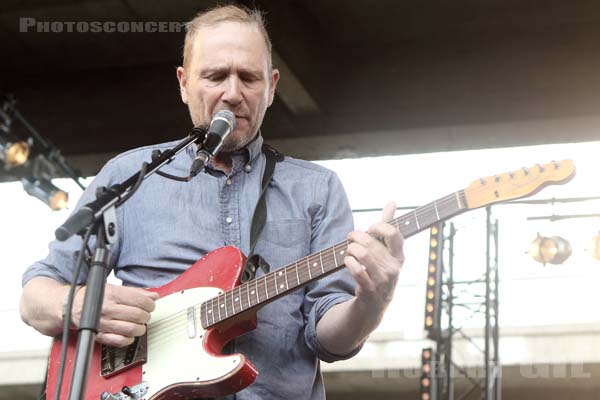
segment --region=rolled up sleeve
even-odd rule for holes
[[[326,312],[333,306],[350,300],[354,297],[355,283],[350,273],[345,267],[340,270],[307,286],[304,302],[305,329],[304,336],[307,347],[322,361],[331,362],[350,358],[359,352],[362,346],[358,347],[348,354],[338,355],[328,352],[321,344],[318,339],[316,329],[317,324]],[[332,246],[346,239],[347,235],[353,228],[353,216],[344,189],[338,177],[331,171],[323,180],[321,185],[315,189],[315,210],[312,222],[311,253],[319,251]]]

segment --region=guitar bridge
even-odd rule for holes
[[[106,391],[101,394],[100,400],[144,400],[144,396],[148,393],[149,386],[146,382],[142,382],[136,386],[130,387],[124,387],[122,391],[117,393],[111,393]]]
[[[101,375],[104,377],[108,377],[141,363],[147,362],[147,337],[145,333],[143,336],[137,337],[131,345],[123,348],[119,348],[103,345],[101,349]]]

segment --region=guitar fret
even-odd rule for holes
[[[257,304],[261,303],[260,302],[260,300],[258,290],[258,279],[255,279],[255,291],[257,299]]]
[[[463,208],[460,197],[459,196],[459,192],[455,192],[455,195],[459,210]]]
[[[310,265],[308,257],[306,259],[308,270],[309,279],[312,280],[312,276],[310,268]]]
[[[219,296],[221,295],[217,296],[217,306],[219,318],[219,322],[220,321],[222,320],[221,313],[220,308],[221,310],[221,301],[220,303],[221,296]]]
[[[206,316],[206,325],[207,327],[210,323],[209,324],[208,313],[206,311],[205,314]],[[207,310],[206,309],[207,305],[205,308],[205,311]],[[204,304],[206,305],[206,303]],[[202,307],[201,308],[202,310]]]
[[[242,292],[243,286],[238,286],[239,298],[238,296],[239,300],[240,311],[246,310],[245,309],[243,303],[243,299],[244,297]]]
[[[224,300],[223,304],[225,313],[225,318],[228,318],[228,314],[227,297],[227,292],[225,292],[224,296]]]
[[[334,263],[335,261],[335,266],[336,268],[338,267],[337,258],[336,260],[336,255],[335,244],[332,248]]]
[[[265,280],[264,278],[265,286],[266,299],[269,299],[269,296],[267,287],[268,285],[268,280],[267,282],[268,275],[265,275]]]
[[[214,313],[215,315],[214,308],[214,299],[211,300],[212,305],[211,306],[210,313],[212,316],[213,325],[215,322],[215,318]],[[207,315],[207,319],[208,321],[208,317]]]
[[[298,271],[298,264],[296,261],[295,265],[295,269],[296,271],[297,281],[298,285],[300,285],[300,281]]]
[[[232,316],[235,315],[236,312],[235,309],[234,294],[232,290],[231,292],[231,300],[232,310],[233,308]]]
[[[420,229],[420,226],[416,211],[415,209],[413,212],[414,218],[417,228],[418,229]]]
[[[322,253],[323,252],[319,251],[319,257],[321,268],[322,274],[324,274],[325,273],[323,264]]]
[[[210,312],[212,315],[213,320],[213,324],[214,324],[216,320],[215,317],[215,300],[214,298],[210,301],[211,304],[210,308]],[[207,319],[208,321],[208,317],[207,315]],[[206,311],[208,311],[207,309]]]
[[[252,306],[250,296],[250,289],[248,284],[245,284],[246,288],[246,290],[248,301],[248,308],[251,308]]]
[[[284,268],[285,273],[284,271],[286,285],[286,289],[289,290],[288,278],[287,274],[288,276],[288,268],[286,268],[288,267]]]
[[[282,269],[279,269],[276,274],[279,275],[280,281],[282,283],[276,284],[280,287],[278,288],[282,290],[284,289],[284,285],[282,281],[281,280],[283,273]]]
[[[278,290],[277,275],[278,274],[274,273],[274,280],[276,295],[278,295]]]

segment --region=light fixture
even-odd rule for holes
[[[80,173],[74,170],[56,147],[48,140],[43,137],[21,114],[17,109],[15,95],[0,96],[0,167],[4,164],[6,169],[28,163],[27,167],[15,172],[15,175],[19,176],[26,192],[44,202],[53,210],[60,210],[67,207],[68,199],[68,194],[51,183],[50,177],[64,176],[70,178],[84,191],[85,187],[80,181]],[[26,136],[16,137],[13,133],[13,125],[16,121],[24,129]],[[35,157],[30,157],[30,150],[34,146],[36,150]]]
[[[558,265],[563,263],[572,255],[572,249],[570,243],[565,239],[558,236],[546,237],[538,234],[537,238],[532,243],[529,248],[528,252],[534,260],[545,265],[547,263]]]
[[[29,145],[24,141],[15,140],[7,134],[0,134],[0,160],[10,167],[20,166],[27,161],[29,154]]]
[[[420,400],[435,400],[436,390],[435,373],[434,354],[432,348],[423,348],[422,351],[421,364],[420,387]]]
[[[53,210],[60,210],[66,208],[68,203],[68,194],[55,186],[47,179],[38,179],[29,177],[21,179],[25,191],[30,195],[37,198],[45,203]]]
[[[592,247],[592,257],[597,260],[600,260],[600,232],[595,236],[593,237],[592,242],[593,240]]]
[[[443,223],[430,228],[429,252],[428,263],[428,274],[426,284],[426,296],[425,305],[424,328],[429,339],[437,339],[441,334],[441,296],[442,292],[441,287],[442,272],[443,232]]]

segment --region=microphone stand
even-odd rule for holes
[[[133,193],[145,178],[149,176],[168,163],[179,153],[195,142],[203,139],[207,130],[203,128],[194,128],[188,137],[173,148],[163,152],[148,165],[140,171],[121,183],[104,190],[98,190],[96,194],[96,200],[85,205],[70,217],[56,230],[55,235],[59,241],[63,241],[89,227],[93,226],[92,230],[97,230],[97,238],[87,281],[81,320],[74,362],[73,373],[68,400],[80,400],[84,398],[88,374],[102,307],[105,284],[109,271],[108,261],[109,257],[109,250],[107,244],[114,243],[117,239],[117,227],[116,208],[124,203]]]

